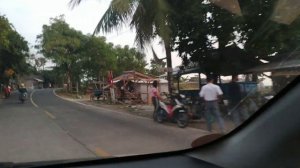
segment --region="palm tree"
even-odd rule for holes
[[[125,24],[130,23],[130,27],[135,29],[136,33],[135,42],[143,49],[145,45],[150,44],[153,39],[158,35],[162,40],[165,48],[166,56],[168,73],[167,77],[168,81],[169,92],[172,93],[172,68],[171,49],[170,45],[171,43],[170,36],[171,32],[170,25],[168,18],[171,12],[169,4],[167,0],[112,0],[109,6],[104,15],[103,15],[94,31],[94,35],[102,31],[105,33],[111,32],[111,31],[122,28]],[[82,0],[71,0],[69,4],[73,7],[80,4]]]

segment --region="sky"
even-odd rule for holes
[[[0,0],[0,14],[5,15],[14,26],[19,33],[29,42],[30,46],[34,46],[36,43],[36,36],[41,34],[43,24],[49,24],[49,19],[64,14],[66,22],[72,27],[83,32],[85,34],[92,34],[98,22],[110,4],[110,0],[83,0],[81,4],[73,9],[72,10],[68,4],[70,0]],[[116,31],[109,34],[105,34],[101,33],[98,35],[102,35],[106,37],[108,42],[112,42],[116,45],[128,45],[134,48],[134,39],[135,35],[134,30],[130,30],[129,27],[125,27],[117,32]],[[158,44],[160,42],[156,41],[153,44],[155,50],[159,57],[161,58],[165,57],[165,53],[163,47]],[[181,64],[181,60],[176,53],[172,53],[173,67],[177,66]],[[146,59],[148,63],[152,57],[151,50],[147,48],[146,53],[147,57]]]

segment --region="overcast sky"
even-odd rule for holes
[[[0,0],[0,15],[6,15],[9,20],[14,26],[19,33],[29,42],[31,46],[35,45],[36,36],[41,33],[43,24],[49,24],[49,19],[63,14],[65,15],[66,22],[72,27],[78,30],[80,30],[85,34],[92,33],[98,22],[110,4],[110,0],[85,0],[78,6],[73,9],[68,6],[69,0]],[[107,41],[114,43],[115,45],[119,44],[123,46],[128,45],[134,48],[134,38],[135,34],[127,26],[118,32],[114,32],[110,34],[99,34],[107,37]],[[165,54],[163,48],[156,42],[153,46],[161,59]],[[180,59],[173,54],[173,67],[179,65],[180,65]],[[147,56],[148,63],[152,56],[148,49]]]

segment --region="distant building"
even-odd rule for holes
[[[19,79],[19,83],[24,83],[26,88],[31,89],[39,89],[43,88],[43,85],[44,81],[43,77],[34,75],[30,75],[28,76],[24,76]]]

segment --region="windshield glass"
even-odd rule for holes
[[[196,139],[206,136],[221,137],[239,126],[284,88],[299,74],[300,52],[298,44],[300,40],[300,2],[293,0],[258,0],[254,1],[226,0],[90,0],[83,1],[79,0],[8,0],[0,2],[0,130],[0,162],[25,162],[116,157],[172,151],[190,148],[203,143],[200,138],[197,144],[192,144]]]

